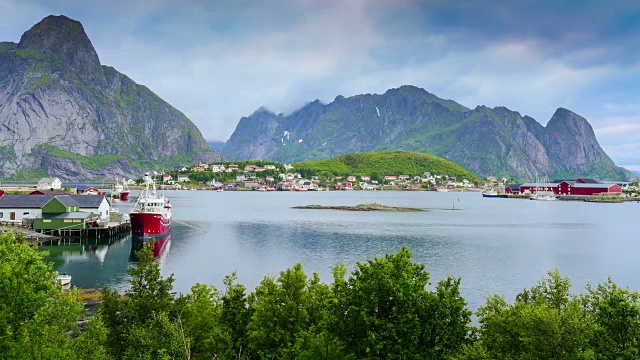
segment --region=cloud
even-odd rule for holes
[[[544,124],[558,107],[569,108],[584,116],[592,123],[603,145],[616,162],[640,163],[640,157],[615,146],[637,144],[640,140],[632,136],[640,119],[640,107],[636,105],[640,90],[637,85],[640,81],[640,23],[632,19],[640,10],[640,3],[622,0],[607,4],[589,0],[577,6],[571,1],[524,1],[503,3],[486,0],[454,3],[442,0],[405,0],[392,2],[379,0],[315,0],[254,2],[225,0],[215,1],[135,0],[98,3],[87,6],[81,0],[45,1],[0,1],[0,7],[7,13],[0,29],[2,39],[17,40],[22,32],[49,13],[65,13],[83,23],[103,63],[113,66],[136,81],[146,85],[193,120],[208,139],[227,139],[240,119],[263,105],[277,112],[290,112],[316,97],[328,103],[338,94],[348,96],[363,93],[382,93],[389,88],[407,84],[420,86],[441,97],[453,99],[469,107],[478,105],[505,106],[533,117]]]

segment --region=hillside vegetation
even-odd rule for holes
[[[459,180],[466,179],[473,182],[481,181],[475,174],[452,162],[436,156],[428,154],[393,150],[367,153],[352,153],[325,160],[306,161],[292,164],[297,171],[305,175],[317,175],[330,174],[336,176],[364,176],[381,177],[387,175],[399,175],[404,174],[412,176],[422,175],[425,171],[434,174],[445,174],[455,177]]]

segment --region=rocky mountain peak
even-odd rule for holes
[[[70,68],[79,75],[94,77],[97,76],[102,77],[101,65],[97,54],[81,23],[65,16],[57,16],[51,15],[46,17],[23,34],[16,48],[22,51],[23,55],[34,60],[43,60],[56,67],[55,71],[59,71],[64,68]]]

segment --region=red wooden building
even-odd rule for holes
[[[520,185],[519,192],[522,194],[534,194],[539,191],[553,191],[554,194],[563,195],[594,195],[605,194],[612,195],[619,194],[623,191],[620,185],[609,183],[601,183],[595,180],[587,178],[580,178],[576,180],[555,180],[551,183],[527,183]],[[514,189],[509,186],[505,187],[505,193],[516,193]]]
[[[4,190],[0,190],[0,197],[4,195]]]

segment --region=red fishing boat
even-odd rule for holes
[[[144,183],[145,187],[138,197],[135,205],[130,212],[130,217],[132,232],[133,235],[146,237],[147,236],[156,236],[165,234],[170,230],[171,222],[171,206],[168,199],[162,195],[157,194],[154,182],[147,172],[144,177]]]

